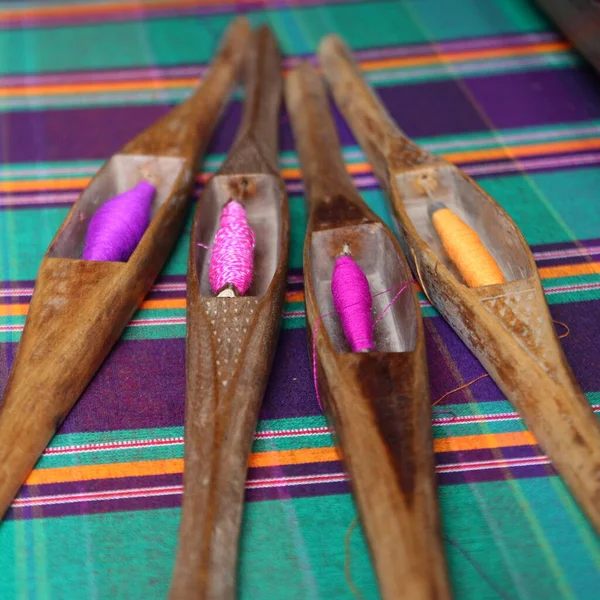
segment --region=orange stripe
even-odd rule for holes
[[[591,150],[600,148],[600,138],[590,138],[590,139],[526,145],[507,148],[474,150],[466,152],[442,154],[444,158],[456,163],[487,161],[495,159],[524,157],[534,155],[545,155],[569,152]],[[12,180],[0,181],[0,192],[53,191],[72,189],[82,189],[90,182],[90,178],[81,177],[77,178],[20,180]],[[348,172],[354,175],[367,174],[372,173],[372,166],[366,162],[346,164]],[[297,168],[286,168],[281,170],[281,175],[286,179],[301,179],[301,171]],[[213,174],[204,172],[198,175],[198,180],[205,182]]]
[[[324,447],[320,448],[306,448],[294,450],[285,450],[254,453],[250,455],[249,467],[264,467],[284,465],[305,464],[320,462],[328,462],[342,460],[336,447]]]
[[[600,138],[591,138],[589,139],[549,142],[537,144],[530,144],[521,146],[486,149],[444,154],[444,157],[451,162],[470,162],[485,161],[517,157],[522,157],[533,156],[543,154],[552,154],[596,149],[600,148]]]
[[[41,191],[54,191],[71,189],[75,189],[79,190],[85,188],[92,179],[89,177],[78,177],[80,178],[56,179],[38,179],[29,181],[25,180],[14,180],[0,181],[0,192],[10,192]]]
[[[198,82],[198,78],[184,78],[180,79],[141,81],[125,81],[104,83],[81,83],[23,86],[0,87],[0,97],[35,96],[113,92],[136,91],[145,91],[149,90],[158,91],[170,89],[191,87]]]
[[[100,15],[113,12],[122,13],[136,13],[169,8],[183,8],[189,6],[195,6],[225,4],[250,4],[255,0],[222,0],[218,3],[213,0],[144,0],[144,2],[137,1],[133,2],[111,2],[103,4],[33,7],[0,11],[0,20],[18,20],[30,18],[54,17],[54,18],[77,15],[83,16],[96,14]]]
[[[441,452],[486,449],[513,446],[517,446],[534,445],[538,443],[529,431],[518,432],[464,436],[434,439],[434,452]]]
[[[382,59],[383,60],[364,61],[360,63],[361,70],[375,70],[426,65],[447,62],[462,62],[476,60],[537,54],[570,50],[573,46],[566,42],[551,42],[538,44],[491,49],[474,50],[415,57]]]
[[[587,262],[574,265],[565,265],[549,267],[543,267],[538,269],[541,278],[545,279],[565,277],[577,275],[600,274],[600,262]]]
[[[157,309],[161,310],[168,309],[186,309],[186,298],[174,298],[176,299],[146,300],[140,306],[141,309]],[[0,316],[15,316],[26,315],[29,308],[29,304],[23,303],[18,304],[0,304]]]
[[[29,304],[0,304],[0,316],[21,316],[27,314],[29,308]]]
[[[77,83],[0,87],[0,97],[37,96],[138,91],[178,89],[194,87],[199,78],[192,77],[165,80],[97,82],[89,83]],[[550,43],[500,49],[478,50],[447,54],[417,57],[384,59],[376,61],[365,61],[359,64],[363,70],[388,69],[399,67],[405,67],[436,64],[442,62],[462,62],[475,59],[482,59],[535,54],[558,51],[569,50],[571,46],[562,42]]]
[[[544,279],[556,278],[592,274],[600,274],[600,262],[587,262],[573,265],[565,265],[554,267],[544,267],[539,269],[540,277]],[[174,298],[176,299],[146,300],[140,306],[141,309],[154,309],[158,310],[173,309],[186,309],[186,298]],[[19,316],[26,315],[29,308],[29,304],[23,303],[17,304],[0,304],[0,316]],[[304,302],[304,292],[299,291],[286,293],[286,302]],[[416,286],[418,291],[422,291],[420,287]]]
[[[64,467],[41,469],[37,469],[31,472],[26,481],[26,485],[33,485],[102,479],[108,479],[178,473],[183,472],[183,459],[166,459],[159,460]],[[263,467],[284,465],[305,464],[341,460],[336,447],[324,447],[254,453],[250,455],[249,467]]]
[[[167,459],[161,460],[144,461],[38,469],[31,472],[25,483],[31,485],[119,478],[179,473],[183,473],[183,459]],[[537,441],[529,431],[454,437],[434,440],[434,452],[441,452],[496,448],[510,446],[536,445]],[[338,461],[342,460],[337,448],[332,446],[321,448],[308,448],[254,453],[250,456],[249,467],[263,467]]]
[[[37,469],[31,472],[24,483],[31,485],[105,479],[121,478],[133,476],[146,476],[179,473],[183,473],[183,459],[165,459],[167,460],[143,461],[66,467],[43,469]]]
[[[141,304],[140,309],[186,309],[186,298],[178,298],[176,299],[148,300],[146,300]]]
[[[302,291],[297,291],[293,292],[287,292],[285,296],[286,303],[287,302],[304,302],[305,297],[304,296],[304,292]]]
[[[539,155],[548,155],[580,151],[600,149],[600,138],[590,138],[588,139],[551,142],[540,144],[532,144],[519,146],[476,150],[451,153],[440,153],[443,157],[453,163],[482,162],[498,159],[516,158]],[[372,166],[367,162],[358,162],[346,164],[347,171],[353,175],[361,175],[372,173]],[[287,179],[298,179],[302,176],[300,169],[296,168],[281,169],[282,176]]]

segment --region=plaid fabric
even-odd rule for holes
[[[40,260],[69,207],[101,163],[125,142],[187,95],[201,66],[209,60],[217,39],[234,13],[246,12],[254,25],[265,21],[274,28],[289,67],[299,57],[313,54],[321,35],[335,31],[346,39],[399,124],[426,147],[461,165],[509,211],[533,248],[554,318],[571,328],[562,344],[577,378],[595,409],[600,408],[600,261],[600,81],[530,2],[523,0],[285,1],[123,0],[51,1],[0,3],[0,388],[4,385],[16,349]],[[182,486],[184,393],[185,277],[189,222],[166,268],[121,339],[37,465],[0,528],[0,599],[166,598],[176,547]],[[440,502],[449,568],[456,599],[590,599],[599,597],[600,543],[539,446],[489,377],[447,398],[433,412]],[[286,114],[281,116],[281,164],[291,197],[292,245],[288,290],[280,342],[250,460],[239,570],[239,591],[241,599],[352,599],[344,565],[364,599],[379,598],[375,578],[360,527],[350,535],[348,565],[344,539],[356,513],[342,465],[315,399],[306,340],[301,261],[305,214],[298,163]],[[482,367],[422,296],[433,399],[483,373]],[[337,120],[349,169],[368,203],[387,220],[390,216],[367,161],[338,114]],[[230,145],[240,118],[239,94],[227,111],[212,144],[204,172],[215,171]]]

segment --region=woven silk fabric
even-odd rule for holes
[[[275,31],[288,66],[314,53],[320,37],[332,31],[343,36],[398,123],[423,146],[462,166],[509,212],[532,247],[554,319],[567,323],[571,334],[561,341],[579,382],[596,411],[600,404],[600,80],[530,1],[523,0],[217,1],[212,0],[39,2],[0,2],[0,389],[4,387],[22,329],[39,263],[69,207],[105,159],[188,94],[212,54],[218,38],[235,13],[245,12],[254,25],[267,22]],[[182,487],[185,374],[185,272],[193,205],[183,234],[156,284],[28,479],[0,528],[0,599],[165,599],[176,551]],[[449,571],[457,600],[596,599],[600,588],[600,542],[532,436],[493,382],[488,377],[447,398],[434,409],[433,426],[440,503]],[[289,282],[279,344],[250,459],[239,565],[239,596],[242,600],[353,599],[344,575],[345,535],[357,514],[343,467],[316,401],[307,344],[301,254],[306,218],[299,167],[287,116],[281,114],[281,168],[288,187],[292,227]],[[484,373],[479,363],[422,295],[432,400]],[[346,161],[363,198],[389,223],[389,212],[369,165],[340,116],[335,113]],[[365,600],[380,598],[363,534],[358,526],[350,536],[350,574]],[[240,93],[236,94],[214,137],[198,185],[221,164],[240,122]]]

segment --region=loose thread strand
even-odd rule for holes
[[[570,329],[566,323],[556,320],[553,319],[553,322],[562,326],[566,329],[565,330],[562,334],[558,336],[558,339],[563,339],[569,336],[570,334]]]
[[[373,329],[377,325],[384,316],[389,309],[400,295],[406,290],[411,283],[416,283],[415,280],[410,280],[404,284],[400,290],[388,304],[380,315],[373,324]],[[388,291],[390,290],[385,290]]]
[[[467,383],[464,384],[454,389],[449,391],[444,394],[434,402],[432,403],[432,407],[437,405],[446,398],[450,395],[454,393],[469,387],[478,381],[489,376],[487,373],[481,375]]]
[[[498,586],[490,578],[484,571],[482,567],[476,562],[464,548],[456,542],[445,535],[444,540],[451,545],[456,548],[471,565],[478,574],[497,595],[504,600],[512,600],[511,596],[507,594]]]

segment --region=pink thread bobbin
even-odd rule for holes
[[[344,332],[353,352],[367,352],[375,349],[373,327],[371,316],[372,298],[367,277],[360,267],[349,254],[349,249],[346,244],[343,254],[336,259],[333,272],[331,286],[334,306],[340,318]]]
[[[245,208],[239,201],[231,200],[224,207],[221,214],[219,228],[215,236],[211,253],[209,272],[209,280],[214,293],[222,297],[245,295],[251,285],[253,276],[255,238],[254,233],[248,222]]]
[[[142,180],[135,187],[105,202],[94,214],[89,223],[82,258],[86,260],[97,261],[127,261],[137,246],[144,234],[150,222],[152,201],[156,192],[156,188],[152,183]]]

